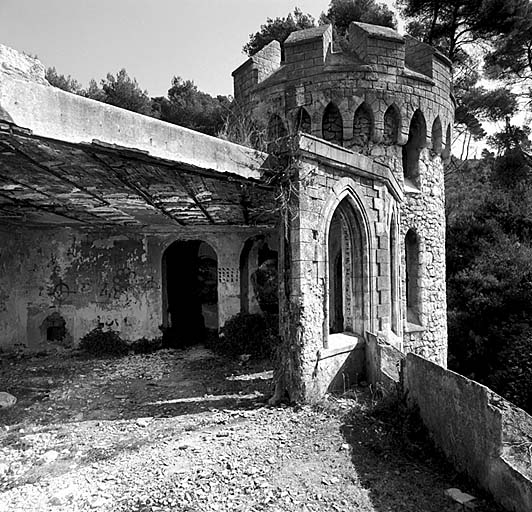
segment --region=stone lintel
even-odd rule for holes
[[[300,134],[298,144],[299,150],[303,156],[322,162],[327,165],[349,171],[357,175],[383,182],[387,187],[390,192],[398,202],[403,202],[403,194],[397,181],[390,169],[384,165],[376,162],[363,155],[319,138],[306,134]]]

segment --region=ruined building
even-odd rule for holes
[[[352,22],[348,43],[336,48],[330,25],[292,33],[285,43],[283,60],[280,45],[274,41],[234,71],[235,99],[259,117],[267,116],[269,139],[300,132],[298,156],[298,190],[295,215],[288,236],[291,253],[288,269],[285,258],[279,259],[283,276],[290,274],[290,291],[280,309],[291,311],[291,338],[299,339],[304,396],[320,396],[343,365],[352,368],[351,374],[363,372],[366,333],[380,333],[390,344],[405,352],[414,352],[445,366],[447,357],[443,159],[449,154],[454,105],[451,93],[451,63],[428,45],[384,27]]]
[[[74,343],[100,323],[130,339],[159,336],[159,326],[177,328],[195,340],[205,329],[217,329],[240,311],[259,312],[267,309],[256,288],[257,269],[278,264],[280,272],[280,316],[285,342],[296,363],[297,399],[313,399],[322,395],[337,378],[352,383],[364,374],[365,342],[369,333],[378,334],[404,352],[415,352],[444,366],[446,362],[446,327],[443,160],[449,151],[454,106],[450,88],[450,61],[429,46],[385,28],[353,22],[348,42],[337,48],[330,25],[293,33],[286,42],[282,59],[280,45],[274,41],[234,71],[235,99],[248,112],[267,120],[269,140],[280,140],[291,135],[295,193],[290,198],[290,215],[281,218],[277,190],[265,176],[277,171],[269,155],[62,91],[47,84],[39,62],[0,46],[0,315],[0,348],[21,345],[34,348],[51,343]]]

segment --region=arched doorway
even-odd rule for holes
[[[250,313],[270,313],[277,314],[279,305],[278,290],[278,253],[274,247],[269,246],[267,237],[262,235],[247,240],[243,248],[240,259],[241,312]]]
[[[171,346],[181,346],[203,342],[209,331],[216,331],[218,327],[217,254],[209,244],[195,239],[194,241],[177,241],[173,243],[165,250],[162,261],[163,275],[163,324],[166,329],[165,333]]]
[[[366,326],[366,317],[368,313],[368,285],[366,271],[368,256],[367,239],[361,225],[361,220],[346,197],[340,202],[333,215],[330,223],[328,239],[328,263],[329,281],[328,285],[329,299],[329,333],[350,332],[363,336]]]

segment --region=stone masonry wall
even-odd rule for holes
[[[391,342],[406,350],[415,352],[441,364],[446,365],[447,348],[445,282],[444,199],[442,156],[429,148],[439,148],[447,155],[449,148],[440,140],[434,140],[451,129],[454,113],[454,104],[451,94],[451,68],[447,59],[425,44],[408,37],[402,37],[391,29],[353,22],[350,32],[349,48],[339,52],[333,51],[331,27],[295,32],[285,43],[285,61],[273,63],[264,78],[240,96],[236,84],[260,65],[248,60],[248,67],[242,66],[234,73],[236,99],[258,114],[276,115],[283,119],[288,133],[294,133],[303,108],[311,118],[310,134],[323,139],[322,124],[325,110],[331,103],[338,108],[343,128],[342,145],[388,168],[393,174],[404,194],[402,201],[396,205],[396,219],[399,225],[398,250],[402,330],[392,334],[390,314],[384,305],[389,302],[389,290],[379,289],[373,300],[372,307],[379,309],[378,322],[371,327],[386,334]],[[418,318],[415,324],[407,322],[406,299],[405,236],[410,228],[417,234],[419,249],[418,287],[420,300]],[[419,164],[419,178],[413,187],[404,182],[403,149],[409,138],[411,120],[416,112],[426,128],[418,144]],[[379,244],[388,244],[390,225],[379,219]],[[324,179],[330,182],[330,188],[342,178],[324,168]],[[389,276],[379,276],[378,271],[389,264],[376,261],[378,278],[389,283]],[[326,283],[315,283],[312,293],[322,295]],[[321,327],[319,317],[311,316],[308,321],[315,324],[316,336]],[[369,137],[360,135],[369,118],[371,124]],[[364,123],[355,122],[355,111],[364,112]],[[390,113],[397,117],[397,133],[393,133]],[[432,125],[443,127],[432,135]],[[305,215],[302,204],[302,223]]]
[[[354,301],[364,301],[363,330],[373,332],[389,329],[390,317],[390,257],[387,225],[392,213],[397,207],[397,202],[382,179],[363,177],[359,171],[372,172],[372,160],[323,142],[319,146],[318,154],[302,156],[298,168],[299,175],[298,214],[292,221],[291,242],[292,251],[290,296],[291,308],[298,311],[302,369],[305,400],[314,400],[324,395],[330,384],[329,376],[334,376],[345,364],[349,348],[355,349],[363,338],[355,334],[329,334],[327,289],[328,271],[328,229],[332,216],[340,203],[346,198],[357,219],[365,238],[366,252],[363,263],[363,276],[357,278],[363,282],[363,293],[353,298]],[[344,152],[354,156],[356,168],[351,169],[338,165]],[[356,367],[363,365],[363,350],[359,353],[362,360],[354,362]],[[318,156],[328,153],[328,162],[323,162]],[[357,378],[363,378],[363,374],[359,373]]]

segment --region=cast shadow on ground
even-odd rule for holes
[[[18,398],[17,404],[9,409],[0,411],[0,425],[31,424],[44,426],[64,422],[126,420],[149,417],[168,417],[199,414],[215,410],[239,410],[252,409],[262,405],[271,393],[271,364],[267,361],[250,362],[244,365],[237,361],[217,356],[204,349],[198,349],[194,354],[199,357],[186,358],[190,352],[176,350],[165,357],[166,372],[163,379],[141,374],[127,374],[127,378],[113,377],[113,370],[125,360],[92,360],[85,358],[72,358],[66,362],[60,358],[45,358],[41,361],[21,361],[15,366],[0,368],[9,387],[8,391]],[[145,368],[150,369],[149,358]]]
[[[366,411],[362,413],[354,411],[344,417],[341,432],[345,440],[349,444],[354,476],[368,492],[376,512],[456,512],[458,505],[443,493],[447,488],[457,487],[480,498],[476,512],[501,512],[500,508],[483,498],[482,494],[465,478],[457,474],[450,465],[425,439],[419,443],[412,443],[405,431],[401,431],[394,419],[385,418],[384,421]],[[420,428],[419,436],[425,435]]]

